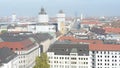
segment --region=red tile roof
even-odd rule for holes
[[[63,36],[58,39],[59,40],[69,40],[76,39],[72,36]]]
[[[73,42],[83,42],[91,44],[94,43],[99,43],[99,44],[103,42],[100,40],[86,40],[74,38],[73,36],[63,36],[58,39],[60,40],[69,40]]]
[[[104,43],[100,40],[87,40],[77,39],[72,36],[63,36],[58,39],[60,40],[69,40],[73,42],[79,42],[88,43],[89,45],[89,50],[99,50],[97,51],[101,50],[105,51],[108,50],[115,51],[119,50],[120,52],[120,45],[112,44],[102,44]]]
[[[120,45],[116,45],[108,44],[90,44],[89,47],[90,50],[94,50],[103,51],[118,51],[119,50],[120,52]]]
[[[81,24],[89,24],[90,26],[90,24],[94,25],[101,24],[100,22],[92,21],[94,22],[88,21],[84,22],[81,22]]]
[[[13,51],[20,50],[26,50],[34,46],[32,44],[34,43],[29,39],[27,39],[22,41],[16,42],[0,42],[0,48],[5,47],[7,47],[13,50]],[[30,45],[30,46],[29,47],[29,45]]]
[[[107,27],[104,28],[106,34],[107,33],[112,33],[110,32],[115,33],[120,33],[120,28]]]

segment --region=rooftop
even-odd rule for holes
[[[101,24],[101,22],[95,21],[84,21],[86,22],[81,22],[81,24],[95,24],[93,25]]]
[[[22,50],[26,50],[31,48],[35,46],[36,46],[35,43],[35,41],[33,41],[30,39],[26,39],[26,40],[14,42],[0,42],[0,48],[5,47],[7,47],[14,51]]]
[[[0,63],[6,63],[10,61],[12,59],[18,55],[12,51],[8,48],[6,47],[2,47],[4,48],[0,48]]]
[[[3,42],[1,41],[8,42],[13,42],[22,41],[31,37],[32,38],[34,38],[38,43],[39,41],[39,43],[48,39],[52,39],[53,38],[50,34],[46,33],[41,33],[33,34],[21,33],[17,32],[19,33],[5,33],[0,35],[0,39],[1,37],[0,41]]]
[[[104,29],[106,33],[120,33],[120,28],[109,27],[105,27]]]
[[[89,50],[99,50],[97,51],[102,50],[104,51],[105,49],[105,51],[107,50],[116,51],[120,51],[120,44],[116,44],[115,45],[116,41],[110,40],[87,40],[77,39],[72,36],[63,36],[59,38],[59,41],[66,41],[67,40],[73,42],[71,43],[75,42],[73,43],[84,44],[88,44],[89,48]]]
[[[41,8],[41,10],[39,14],[47,14],[44,9],[45,8]]]
[[[89,50],[93,50],[102,51],[120,51],[120,45],[108,44],[90,44],[89,46]]]
[[[51,46],[48,50],[48,52],[54,52],[56,56],[57,55],[70,55],[70,53],[79,53],[77,54],[82,56],[85,55],[89,55],[89,48],[87,44],[69,44],[71,43],[66,44],[62,43],[64,44],[58,44],[56,43],[52,45]]]

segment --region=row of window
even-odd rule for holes
[[[76,60],[78,59],[75,57],[70,57],[72,58],[68,57],[49,57],[49,59],[54,59],[52,58],[57,59],[67,59]],[[80,60],[88,60],[88,58],[78,58]]]
[[[20,63],[25,63],[25,60],[21,60],[21,61],[18,62]]]
[[[79,67],[75,66],[63,65],[51,65],[50,68],[54,68],[52,67],[57,68],[88,68],[88,66],[77,66]]]
[[[111,68],[109,67],[96,67],[99,68]],[[113,68],[119,68],[117,67],[110,67]]]
[[[102,65],[107,66],[111,64],[109,63],[103,63],[105,64],[101,63],[96,64],[98,65]],[[117,63],[112,63],[112,66],[117,66]],[[119,65],[120,67],[120,64]]]
[[[49,61],[49,63],[53,63],[62,64],[66,63],[64,64],[69,64],[70,62],[70,61]],[[79,62],[79,64],[85,65],[86,64],[87,66],[88,62]],[[76,61],[72,61],[71,60],[71,64],[77,64],[77,62]]]
[[[116,58],[119,56],[105,56],[99,55],[96,57],[100,58],[104,57],[107,58],[111,58],[109,57]],[[120,59],[120,56],[119,57]]]
[[[92,51],[92,54],[120,54],[120,52],[116,52],[108,51]]]

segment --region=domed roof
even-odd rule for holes
[[[47,14],[44,9],[45,8],[41,8],[41,12],[40,10],[39,14]]]
[[[60,10],[59,13],[64,13],[63,10]]]

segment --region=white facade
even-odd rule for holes
[[[47,53],[49,60],[50,68],[120,68],[120,51],[89,51],[89,56],[81,56],[77,55],[77,52],[75,56],[75,54],[65,55],[55,55],[54,52],[47,52]]]
[[[43,32],[41,33],[52,32],[56,32],[56,25],[28,25],[28,31],[30,31],[34,33],[38,33]]]
[[[92,64],[92,68],[120,68],[120,51],[90,51],[91,60],[93,65]]]
[[[21,31],[26,32],[27,31],[27,27],[14,27],[16,28],[11,28],[7,30],[10,32],[14,31],[13,32],[15,31],[17,32]]]
[[[16,51],[15,51],[18,55],[19,59],[18,57],[18,64],[19,64],[17,68],[29,68],[34,66],[36,57],[39,56],[40,56],[40,49],[38,44],[36,43],[33,45],[37,45],[32,48],[26,50]]]
[[[17,52],[18,56],[14,58],[7,63],[4,63],[0,68],[33,68],[33,67],[35,64],[35,60],[37,56],[40,56],[40,49],[38,44],[37,43],[35,44],[36,46],[30,49],[23,50],[19,51],[15,51],[16,54]]]
[[[49,22],[49,18],[47,14],[40,14],[38,17],[38,22],[41,23],[48,23]]]
[[[83,14],[81,14],[81,18],[80,16],[81,22],[83,19]]]
[[[18,56],[17,56],[11,60],[7,63],[3,63],[1,67],[0,65],[0,68],[18,68],[19,64],[18,63]]]
[[[78,56],[78,54],[76,53],[72,53],[69,55],[55,55],[54,52],[47,52],[47,54],[49,58],[49,60],[50,68],[90,68],[91,65],[89,64],[91,64],[89,56]]]
[[[13,14],[12,17],[12,22],[15,22],[17,18],[16,14]]]
[[[61,27],[61,23],[65,23],[65,14],[63,13],[58,13],[57,16],[58,30],[60,31]]]

